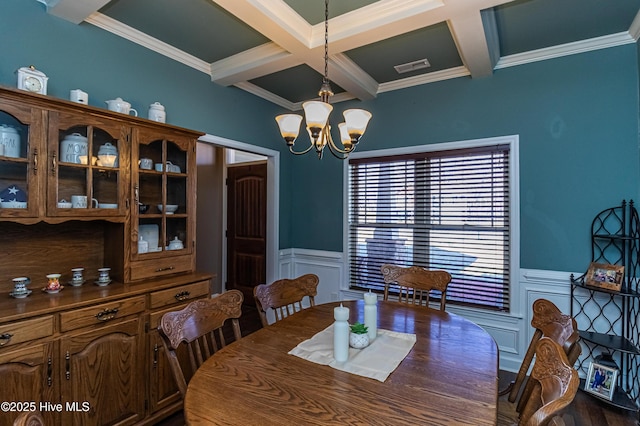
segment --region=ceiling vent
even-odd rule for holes
[[[394,66],[395,70],[400,74],[408,72],[426,68],[430,67],[430,62],[426,59],[423,59],[412,62]]]

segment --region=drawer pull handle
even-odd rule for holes
[[[189,299],[190,293],[189,291],[184,291],[177,293],[174,297],[179,301],[183,301]]]
[[[1,347],[9,343],[13,335],[9,333],[5,333],[1,335],[0,336],[0,340],[2,340],[0,343],[0,347]]]
[[[118,308],[115,308],[111,309],[105,309],[94,316],[100,321],[107,321],[111,320],[115,318],[119,310]]]
[[[161,272],[171,270],[175,269],[174,268],[173,266],[168,266],[170,267],[160,268],[155,270],[155,272]]]

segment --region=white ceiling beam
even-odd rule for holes
[[[458,15],[447,22],[463,64],[467,67],[473,79],[492,75],[493,71],[493,64],[484,30],[483,21],[480,12],[476,11],[475,13],[469,13],[465,15]]]
[[[211,75],[212,81],[218,84],[226,86],[232,85],[286,69],[300,65],[302,63],[300,59],[274,43],[269,42],[262,45],[223,59],[215,62],[211,64]]]
[[[76,0],[38,0],[39,2],[44,3],[47,7],[47,12],[52,15],[56,16],[76,24],[78,24],[83,21],[92,14],[100,9],[111,0],[84,0],[80,1]]]

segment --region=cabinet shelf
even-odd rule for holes
[[[600,400],[606,403],[627,411],[636,411],[638,409],[633,400],[626,392],[622,391],[617,388],[614,392],[612,400],[610,401],[603,398],[599,398],[589,392],[584,391],[586,384],[585,379],[580,379],[580,390],[591,396],[595,399]]]
[[[586,331],[579,331],[580,338],[593,343],[599,346],[605,347],[614,350],[636,355],[640,355],[640,349],[628,339],[622,336]]]
[[[640,293],[636,290],[630,289],[629,290],[625,284],[620,291],[610,290],[602,288],[597,288],[589,286],[584,283],[584,275],[576,279],[571,278],[571,284],[574,286],[586,289],[593,292],[610,293],[608,294],[616,295],[622,297],[640,298]]]

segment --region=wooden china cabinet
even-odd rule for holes
[[[0,390],[0,400],[15,403],[11,411],[0,414],[0,425],[11,424],[21,409],[39,409],[49,425],[152,424],[181,408],[181,399],[161,348],[156,328],[163,313],[181,308],[192,300],[211,296],[211,275],[195,272],[195,145],[201,133],[93,107],[0,86],[0,144],[6,145],[0,156],[0,228],[3,260],[0,264],[0,376],[4,382]],[[54,294],[45,293],[46,274],[60,273],[63,290]],[[12,277],[30,277],[29,294],[14,294]],[[112,281],[106,286],[95,285],[99,268],[109,267]],[[71,286],[71,268],[83,267],[85,282],[80,286]],[[69,138],[80,141],[81,158],[67,156]],[[103,156],[106,147],[117,154],[116,161],[110,164]],[[153,168],[139,169],[139,158],[151,158]],[[86,207],[67,203],[86,197]],[[154,244],[139,252],[140,239]],[[156,163],[172,166],[154,168]]]

